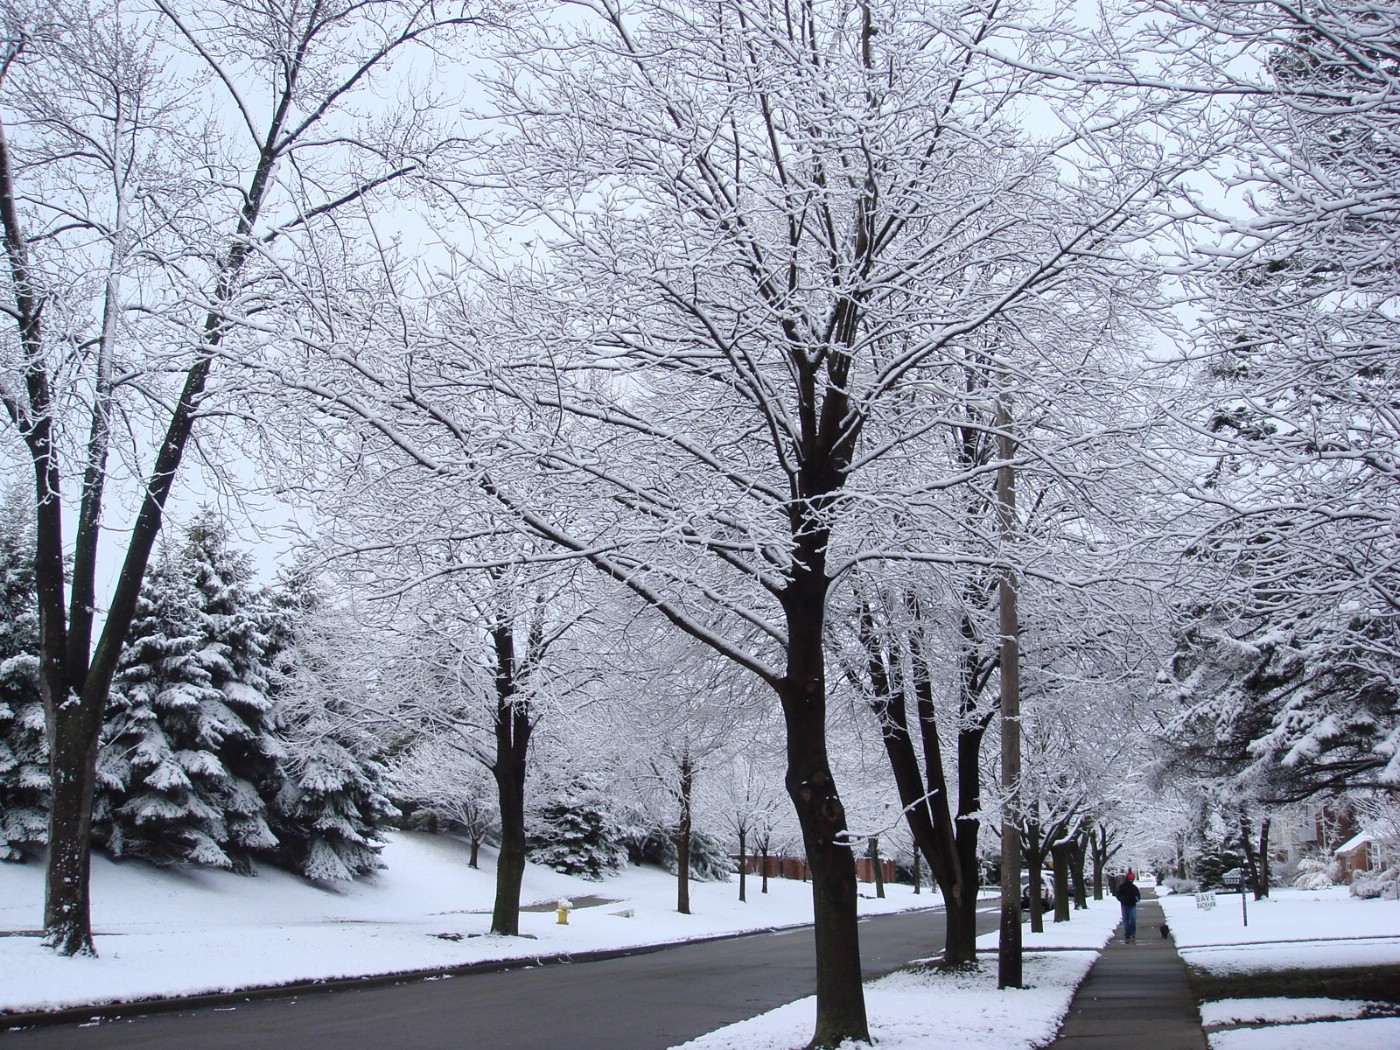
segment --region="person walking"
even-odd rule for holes
[[[1130,869],[1114,893],[1121,905],[1124,929],[1124,942],[1128,944],[1136,943],[1136,913],[1141,894],[1136,882],[1134,874]]]

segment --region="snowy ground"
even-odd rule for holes
[[[344,977],[461,966],[473,962],[531,958],[669,942],[810,922],[809,886],[775,879],[767,896],[750,880],[749,904],[740,903],[735,883],[692,885],[693,916],[674,912],[675,880],[661,871],[637,868],[601,883],[588,883],[531,866],[522,898],[545,909],[522,914],[522,939],[488,935],[494,856],[484,850],[480,872],[468,868],[464,846],[452,838],[398,833],[385,849],[386,871],[333,892],[273,870],[251,879],[210,871],[158,872],[143,864],[94,859],[93,914],[100,957],[61,960],[40,945],[36,929],[43,904],[40,866],[0,865],[0,1014]],[[997,992],[995,955],[987,954],[978,972],[953,976],[911,971],[874,981],[866,989],[872,1033],[881,1050],[1038,1047],[1051,1041],[1076,989],[1118,921],[1118,904],[1108,900],[1026,939],[1025,989]],[[1238,896],[1221,896],[1214,911],[1198,910],[1191,896],[1163,900],[1177,944],[1188,963],[1218,973],[1400,963],[1400,901],[1357,901],[1341,890],[1314,892],[1280,890],[1267,902],[1249,902],[1249,927],[1242,926]],[[1294,999],[1225,1001],[1201,1007],[1213,1050],[1341,1050],[1400,1045],[1400,1016],[1376,1004]],[[686,1044],[684,1050],[784,1050],[805,1043],[813,1027],[814,1002],[808,998]],[[887,900],[862,899],[866,915],[929,906],[937,897],[892,885]],[[560,897],[608,901],[574,909],[568,926],[558,926],[552,904]],[[988,934],[978,944],[993,952],[997,934]]]
[[[1120,919],[1120,908],[1115,901],[1090,902],[1090,910],[1073,912],[1070,924],[1045,923],[1045,933],[1035,935],[1024,929],[1024,988],[998,991],[995,954],[985,955],[977,972],[953,975],[913,971],[895,973],[866,985],[866,1000],[872,1039],[880,1050],[924,1050],[935,1045],[940,1050],[1028,1050],[1051,1043],[1077,989]],[[678,1050],[788,1050],[809,1040],[815,1021],[815,999],[807,998],[683,1044]],[[999,934],[994,932],[979,937],[979,950],[994,953]]]
[[[274,870],[249,879],[211,871],[158,872],[143,864],[94,858],[93,913],[99,958],[61,960],[42,947],[35,930],[42,908],[42,872],[38,865],[0,865],[0,1012],[21,1012],[340,977],[458,966],[467,963],[652,944],[811,922],[810,889],[803,883],[772,879],[767,896],[751,878],[748,905],[737,901],[737,882],[692,884],[692,916],[676,914],[674,878],[656,870],[634,869],[601,883],[587,883],[530,866],[522,899],[551,907],[521,915],[524,939],[488,936],[494,857],[484,850],[480,872],[467,868],[465,847],[451,838],[398,833],[385,849],[386,871],[333,893]],[[988,956],[979,973],[951,976],[902,972],[867,986],[872,1030],[884,1050],[929,1046],[1029,1048],[1051,1040],[1075,990],[1117,921],[1117,905],[1108,901],[1038,935],[1026,934],[1025,990],[996,991],[995,956]],[[687,1048],[788,1048],[808,1040],[815,1015],[809,998],[692,1043]],[[937,897],[892,885],[886,900],[861,899],[863,914],[928,907]],[[573,910],[568,926],[558,926],[552,904],[560,897],[611,901]],[[978,942],[983,949],[995,949],[994,933]]]
[[[1202,910],[1191,895],[1164,898],[1163,907],[1182,957],[1191,965],[1213,974],[1224,974],[1400,964],[1400,901],[1365,901],[1350,897],[1345,887],[1321,891],[1277,889],[1264,901],[1248,900],[1248,927],[1237,895],[1217,895],[1215,909]],[[1273,999],[1228,1000],[1202,1004],[1201,1013],[1212,1050],[1361,1050],[1400,1046],[1400,1017],[1393,1005],[1324,999]]]
[[[160,872],[140,862],[115,863],[100,855],[93,859],[93,920],[98,959],[63,959],[43,947],[36,931],[42,916],[42,867],[0,863],[0,1012],[18,1012],[282,984],[299,981],[453,967],[476,962],[547,956],[670,942],[811,922],[810,886],[799,882],[772,879],[766,896],[751,877],[747,905],[737,900],[737,883],[691,883],[692,916],[675,912],[675,878],[660,870],[635,868],[598,884],[528,866],[521,902],[548,908],[521,914],[521,939],[489,936],[495,854],[483,848],[480,871],[467,867],[467,849],[454,838],[404,832],[392,835],[383,855],[387,870],[334,891],[320,888],[275,869],[247,878],[216,871]],[[873,914],[927,907],[938,901],[935,894],[914,895],[908,886],[889,886],[887,899],[861,899],[862,913]],[[575,908],[567,926],[559,925],[553,905],[560,898],[607,898],[611,903]]]

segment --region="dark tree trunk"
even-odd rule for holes
[[[165,504],[190,434],[211,364],[206,358],[190,369],[150,476],[105,621],[90,663],[87,657],[88,639],[68,635],[62,613],[63,568],[53,568],[51,548],[61,548],[61,524],[40,508],[37,577],[41,576],[41,686],[49,729],[51,801],[44,923],[46,943],[63,955],[94,954],[90,916],[91,809],[94,795],[100,730],[113,675],[132,622],[146,567],[161,527]],[[96,530],[83,539],[91,545],[75,552],[75,563],[96,560]],[[56,480],[45,467],[38,482],[41,494]],[[57,499],[56,488],[48,496],[51,506]]]
[[[739,898],[740,902],[746,902],[747,855],[746,850],[746,828],[741,826],[738,831],[739,861]]]
[[[494,715],[495,756],[491,771],[497,784],[501,837],[497,866],[491,932],[518,937],[521,889],[526,863],[525,790],[529,741],[533,727],[528,702],[519,695],[519,671],[513,625],[503,617],[493,626],[492,635],[496,667],[496,707]]]
[[[1053,869],[1052,875],[1054,890],[1054,922],[1070,922],[1070,883],[1069,875],[1072,864],[1073,843],[1069,840],[1059,838],[1052,847]]]
[[[948,911],[948,928],[945,947],[945,966],[976,966],[976,918],[981,879],[979,854],[982,746],[986,730],[996,713],[996,708],[978,714],[978,699],[998,662],[971,660],[962,675],[960,723],[957,742],[958,760],[958,806],[954,832],[955,850],[958,862],[960,891]]]
[[[817,1018],[811,1047],[837,1047],[845,1040],[869,1041],[859,950],[856,871],[853,852],[846,840],[846,817],[827,756],[824,649],[826,532],[820,529],[798,538],[797,567],[783,598],[789,633],[787,675],[777,683],[786,725],[787,758],[786,787],[796,811],[810,870],[814,910]]]
[[[692,824],[692,798],[694,771],[691,759],[687,755],[680,764],[679,811],[677,828],[673,841],[677,854],[677,911],[681,914],[690,915],[690,859]]]
[[[921,854],[916,843],[913,856],[913,891],[915,895],[921,894]]]
[[[1104,874],[1108,861],[1117,853],[1119,845],[1114,842],[1108,830],[1102,823],[1090,831],[1089,848],[1093,869],[1094,899],[1104,900]]]
[[[1023,945],[1019,908],[1019,878],[1021,843],[1018,827],[1023,801],[1021,797],[1021,726],[1020,719],[1018,582],[1013,568],[1006,564],[1000,571],[997,589],[1002,750],[1003,806],[1002,837],[1002,893],[998,963],[998,989],[1023,986]],[[1015,539],[1016,525],[1014,472],[1010,462],[1015,451],[1010,429],[1010,411],[1005,396],[997,397],[998,455],[1005,462],[997,469],[996,500],[1002,540],[1009,545]]]
[[[88,727],[88,713],[76,704],[57,711],[50,740],[50,779],[49,850],[46,874],[45,921],[46,943],[64,955],[95,955],[90,926],[90,852],[92,807],[95,784],[97,734]],[[54,755],[63,756],[63,761],[54,761]]]
[[[1256,900],[1268,896],[1271,879],[1271,871],[1269,849],[1269,843],[1271,824],[1271,818],[1267,816],[1261,822],[1259,838],[1259,862],[1260,876],[1256,891]]]
[[[908,719],[902,673],[877,634],[874,615],[868,607],[861,612],[860,634],[867,659],[866,675],[873,710],[881,725],[882,739],[916,849],[928,860],[930,872],[944,899],[947,921],[941,967],[952,969],[976,963],[977,838],[979,823],[974,815],[980,806],[979,752],[986,722],[967,718],[975,693],[964,684],[962,727],[958,737],[959,769],[958,820],[952,817],[936,716],[931,672],[918,647],[914,647],[913,682],[922,766]],[[916,622],[922,615],[917,601],[911,597],[905,603],[909,614]]]
[[[469,868],[478,869],[479,853],[481,838],[476,835],[471,835],[470,841]]]
[[[1260,900],[1268,895],[1269,868],[1267,851],[1270,826],[1270,818],[1266,816],[1261,822],[1258,846],[1254,843],[1249,819],[1242,809],[1240,815],[1240,838],[1245,858],[1248,881],[1256,900]]]
[[[877,836],[871,836],[868,841],[868,859],[872,868],[872,875],[878,899],[885,899],[885,889]]]
[[[1087,894],[1085,874],[1085,867],[1088,848],[1088,831],[1083,830],[1073,839],[1071,872],[1074,900],[1074,909],[1079,910],[1087,909]]]
[[[1028,821],[1025,826],[1022,840],[1025,864],[1029,875],[1028,894],[1031,932],[1043,933],[1043,901],[1042,896],[1043,868],[1047,853],[1046,838],[1038,822]]]
[[[769,891],[770,840],[766,834],[761,842],[761,893],[766,895]]]

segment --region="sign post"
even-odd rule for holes
[[[1242,869],[1234,868],[1222,874],[1222,881],[1230,888],[1238,887],[1241,897],[1243,924],[1247,928],[1248,922],[1246,892],[1246,880]]]

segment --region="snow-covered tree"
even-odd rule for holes
[[[628,861],[627,827],[608,792],[595,784],[584,781],[575,781],[541,800],[531,808],[528,821],[528,854],[531,861],[562,873],[596,881],[625,867]]]
[[[618,782],[634,801],[644,828],[642,858],[659,861],[677,874],[677,912],[690,914],[689,878],[716,876],[715,863],[691,855],[704,813],[699,803],[722,755],[742,729],[744,709],[754,704],[749,681],[738,678],[733,667],[693,641],[670,631],[655,617],[640,615],[631,620],[621,642],[614,647],[615,669],[606,688],[614,695],[606,705],[610,748],[618,757]],[[724,857],[725,874],[732,870]]]
[[[1394,408],[1400,392],[1400,323],[1395,310],[1400,284],[1393,258],[1400,229],[1400,101],[1396,92],[1400,11],[1393,3],[1359,0],[1293,5],[1251,0],[1183,5],[1162,0],[1152,6],[1171,15],[1178,48],[1174,72],[1195,78],[1199,88],[1238,98],[1244,122],[1230,171],[1228,201],[1212,210],[1193,259],[1207,312],[1193,355],[1200,388],[1178,414],[1196,432],[1199,455],[1210,463],[1193,492],[1203,511],[1190,555],[1203,581],[1183,595],[1182,637],[1175,678],[1190,741],[1230,752],[1264,797],[1292,799],[1349,786],[1400,784],[1400,665],[1396,656],[1400,634],[1400,544],[1395,527],[1400,430]]]
[[[148,577],[133,625],[133,634],[115,676],[99,765],[100,793],[93,816],[107,849],[117,856],[139,856],[159,862],[218,866],[249,872],[256,856],[270,852],[278,841],[268,826],[266,799],[278,786],[283,749],[273,727],[265,658],[269,611],[253,587],[248,557],[231,549],[223,525],[206,511],[188,528],[179,547],[167,546]]]
[[[0,503],[0,860],[22,860],[44,843],[46,835],[49,785],[48,752],[38,674],[38,629],[33,562],[33,514],[23,493],[10,491]]]
[[[398,813],[389,798],[388,754],[394,741],[365,716],[376,693],[384,652],[360,618],[330,602],[305,563],[290,572],[272,597],[276,610],[271,637],[271,678],[275,725],[284,747],[276,789],[269,799],[269,820],[278,840],[276,862],[310,879],[329,882],[345,881],[381,868],[382,830]]]
[[[489,836],[499,833],[499,803],[497,789],[489,772],[478,760],[450,742],[431,735],[425,735],[411,742],[407,750],[393,758],[389,773],[393,799],[404,813],[408,827],[427,829],[432,832],[454,832],[466,838],[470,848],[469,867],[478,868],[479,849]]]
[[[1077,266],[1097,266],[1143,232],[1130,218],[1180,172],[1156,124],[1143,133],[1113,100],[1063,96],[1051,104],[1059,124],[1037,140],[1016,112],[1033,79],[982,58],[988,41],[1005,34],[1027,59],[1054,45],[992,10],[905,0],[866,0],[857,4],[637,2],[580,4],[567,19],[522,20],[499,90],[511,127],[482,159],[505,186],[501,235],[516,240],[522,215],[536,234],[537,265],[490,267],[484,252],[471,257],[476,288],[456,282],[420,311],[407,303],[394,333],[365,316],[377,345],[329,345],[318,369],[288,363],[286,381],[326,398],[327,412],[364,421],[359,439],[397,480],[403,456],[416,463],[425,489],[457,482],[464,502],[493,504],[510,523],[606,574],[685,632],[764,682],[784,714],[788,787],[813,873],[818,977],[815,1046],[868,1036],[859,972],[855,869],[826,737],[825,619],[833,587],[856,563],[956,556],[923,531],[927,497],[952,481],[885,468],[918,452],[919,438],[940,419],[1013,390],[1019,376],[1001,355],[995,321],[1018,303],[1054,312],[1052,290]],[[993,387],[970,394],[937,365],[973,352],[990,355]]]
[[[717,775],[706,791],[706,806],[728,829],[737,847],[739,870],[739,900],[747,901],[748,860],[757,856],[761,865],[763,891],[767,892],[766,862],[773,829],[787,811],[781,781],[775,773],[781,766],[768,751],[772,748],[772,731],[762,726],[743,722],[730,742],[727,754],[721,756],[716,768]]]
[[[232,370],[215,361],[246,360],[266,344],[303,327],[286,313],[289,303],[334,315],[311,272],[327,260],[311,243],[333,250],[348,241],[378,190],[420,178],[442,144],[425,91],[405,91],[399,106],[380,87],[398,57],[477,19],[487,5],[457,4],[450,10],[397,0],[317,3],[164,2],[139,6],[110,0],[5,3],[0,10],[0,213],[6,329],[0,344],[0,403],[33,471],[42,693],[51,748],[51,799],[44,930],[61,954],[93,953],[89,906],[90,806],[107,696],[173,486],[200,416],[213,409]],[[119,536],[121,569],[108,602],[97,596],[99,540]],[[114,491],[140,508],[119,529],[106,531]],[[206,429],[203,452],[216,464],[215,428]],[[396,77],[418,75],[431,62],[393,69]],[[373,119],[356,102],[373,98]]]

